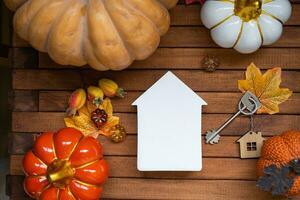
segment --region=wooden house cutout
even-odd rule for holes
[[[138,171],[200,171],[202,168],[201,130],[202,112],[202,106],[208,104],[171,72],[168,72],[161,78],[144,93],[132,104],[137,106],[138,129],[137,165]]]
[[[240,147],[240,157],[243,158],[256,158],[260,157],[261,153],[261,149],[264,141],[265,140],[262,136],[262,133],[260,132],[249,131],[244,135],[237,141],[239,143]]]

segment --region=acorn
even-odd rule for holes
[[[86,93],[84,89],[81,88],[74,91],[69,98],[68,105],[68,107],[66,111],[68,116],[74,116],[77,112],[79,109],[83,107],[86,101]]]
[[[120,88],[117,83],[112,80],[108,79],[102,79],[100,80],[99,81],[99,86],[102,90],[105,96],[110,97],[112,97],[111,98],[116,96],[122,98],[124,97],[126,93],[123,88]]]
[[[88,96],[88,100],[94,102],[92,103],[98,107],[103,101],[104,95],[104,94],[102,90],[98,87],[94,86],[89,86],[87,90]]]

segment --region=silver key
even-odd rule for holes
[[[229,124],[238,116],[241,114],[248,115],[253,115],[258,109],[261,105],[261,104],[256,96],[251,93],[252,92],[247,91],[243,96],[240,101],[238,107],[239,111],[236,113],[230,118],[220,127],[218,129],[214,129],[206,132],[206,143],[215,144],[219,142],[220,137],[219,133]]]

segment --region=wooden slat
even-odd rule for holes
[[[195,179],[232,180],[256,180],[256,159],[248,159],[242,160],[238,158],[203,158],[203,167],[201,172],[141,172],[137,170],[137,162],[136,157],[105,156],[104,158],[108,163],[110,167],[110,177],[135,178],[151,178],[164,179],[168,178],[189,179]],[[12,175],[24,175],[22,167],[22,163],[23,155],[10,155],[10,166],[11,164],[10,173]],[[217,167],[215,166],[222,166],[222,171]],[[233,166],[240,166],[237,168],[231,166]]]
[[[65,113],[53,112],[13,112],[12,131],[17,132],[31,132],[56,131],[59,129],[64,127],[63,117],[65,116]],[[284,131],[292,129],[295,130],[300,130],[300,122],[299,124],[300,116],[298,115],[258,115],[254,117],[255,129],[263,132],[264,135],[276,135]],[[235,135],[237,136],[242,135],[249,130],[249,118],[241,116],[235,119],[233,123],[232,123],[222,131],[222,135]],[[228,119],[232,115],[222,114],[203,114],[203,132],[210,129],[218,127]],[[136,134],[136,115],[134,114],[116,113],[117,116],[120,116],[121,122],[126,128],[129,134]]]
[[[110,178],[104,186],[104,190],[101,198],[124,199],[186,199],[205,200],[209,199],[218,200],[230,199],[247,200],[266,200],[273,199],[270,195],[259,190],[256,186],[255,181],[233,180],[170,180],[148,179],[124,178]],[[24,193],[22,184],[23,176],[10,176],[10,183],[15,186],[10,188],[11,198],[16,199],[27,197]],[[296,196],[292,200],[299,200],[300,196]],[[278,200],[283,200],[287,198],[275,198]]]
[[[197,4],[187,6],[183,5],[178,5],[172,9],[171,9],[170,13],[171,19],[171,24],[176,26],[180,25],[189,26],[193,25],[194,26],[202,25],[200,17],[200,11],[201,7],[198,3]],[[293,10],[291,17],[286,23],[285,25],[300,25],[300,5],[294,4],[293,6],[292,4]]]
[[[203,156],[206,157],[240,158],[239,149],[239,145],[236,141],[241,137],[237,136],[223,136],[218,145],[211,145],[205,144],[204,135],[202,140]],[[116,144],[112,142],[108,139],[102,136],[99,136],[98,139],[104,148],[104,155],[109,156],[137,156],[137,139],[136,135],[128,135],[125,141],[121,142],[123,143]],[[13,133],[11,141],[12,144],[10,148],[10,154],[24,154],[32,148],[35,139],[38,134],[18,133]]]
[[[203,113],[232,113],[236,112],[238,102],[243,94],[239,93],[228,93],[202,92],[198,93],[209,105],[203,107]],[[72,91],[41,91],[39,94],[39,111],[65,111],[67,106],[68,99]],[[112,103],[114,107],[114,112],[136,112],[136,107],[131,106],[132,102],[140,96],[143,92],[128,92],[125,98],[121,99],[117,98],[112,99]],[[300,93],[294,93],[287,102],[280,105],[280,114],[300,114],[300,98]]]
[[[16,111],[38,111],[38,92],[36,91],[21,90],[17,91],[14,91],[14,97],[13,110]]]
[[[140,91],[148,88],[166,72],[165,70],[132,70],[101,72],[95,73],[95,70],[85,70],[80,73],[80,72],[73,70],[14,70],[13,79],[13,89],[38,90],[38,89],[49,90],[58,90],[75,89],[83,85],[90,85],[97,84],[98,79],[105,77],[113,79],[121,86],[127,90],[136,90]],[[238,91],[237,81],[245,78],[244,71],[236,71],[220,70],[213,73],[209,73],[199,70],[176,70],[172,71],[189,86],[195,91],[220,91],[227,92]],[[282,76],[282,87],[287,87],[296,92],[300,92],[300,71],[283,71]],[[81,73],[83,79],[81,79]]]
[[[212,48],[160,48],[155,51],[155,53],[147,59],[143,61],[137,61],[132,64],[129,68],[134,68],[143,69],[147,68],[152,69],[166,69],[164,68],[173,69],[199,69],[203,68],[202,59],[208,55],[214,56],[219,60],[220,64],[219,69],[245,69],[249,64],[249,62],[253,62],[262,69],[266,69],[270,68],[274,66],[279,66],[285,69],[299,69],[300,63],[298,56],[300,52],[300,49],[296,48],[262,48],[256,52],[251,54],[241,54],[236,51],[232,49]]]
[[[12,48],[10,49],[11,59],[11,67],[16,68],[37,68],[38,64],[38,52],[32,48]]]
[[[262,200],[271,199],[270,195],[261,191],[255,186],[255,182],[251,181],[236,181],[226,180],[222,181],[206,180],[168,180],[146,179],[133,179],[111,178],[104,187],[104,192],[102,197],[107,198],[136,199],[190,199],[205,200],[209,199],[218,200],[230,199],[249,200]],[[295,200],[299,199],[299,197],[295,197]]]
[[[83,83],[79,72],[75,71],[55,71],[35,70],[15,70],[13,74],[13,88],[16,89],[30,89],[28,88],[35,89],[71,89],[79,87],[81,87]],[[34,84],[31,83],[34,82]]]
[[[296,48],[263,48],[252,54],[241,54],[232,49],[210,48],[158,48],[154,53],[154,54],[147,59],[142,61],[136,61],[128,68],[133,69],[199,69],[203,68],[202,61],[205,56],[210,55],[215,56],[220,62],[218,69],[245,69],[249,64],[249,62],[253,62],[262,69],[267,69],[278,65],[284,69],[300,69],[300,60],[297,58],[300,53],[300,49]],[[58,64],[51,60],[46,53],[39,53],[39,68],[71,68],[78,69],[78,67],[64,66]],[[87,69],[87,66],[82,67]]]
[[[160,47],[218,47],[213,41],[210,36],[208,28],[202,27],[171,27],[167,34],[161,38]],[[295,37],[296,35],[300,35],[300,27],[285,27],[281,38],[275,43],[270,47],[300,47],[300,37]]]
[[[11,133],[10,138],[10,144],[8,148],[9,154],[24,154],[28,151],[33,148],[33,145],[35,140],[38,135],[38,134],[19,133],[18,133]]]

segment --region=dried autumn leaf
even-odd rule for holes
[[[79,110],[78,111],[78,115],[72,117],[68,117],[64,118],[65,126],[75,128],[79,130],[86,136],[91,136],[96,138],[99,134],[106,135],[104,136],[109,136],[110,134],[110,129],[117,124],[119,124],[119,117],[113,116],[112,113],[113,111],[110,99],[106,98],[103,102],[103,104],[99,107],[105,110],[108,115],[108,120],[105,124],[104,126],[99,129],[96,127],[91,119],[91,112],[93,112],[97,107],[89,101],[87,101],[85,105]]]
[[[111,128],[118,124],[119,124],[119,117],[112,116],[108,118],[108,120],[103,127],[101,127],[100,131],[99,129],[100,133],[101,134],[106,136],[110,136],[112,134],[110,130],[111,130]]]
[[[86,136],[96,134],[98,131],[97,127],[93,124],[92,120],[91,122],[90,114],[86,105],[85,105],[78,111],[78,115],[72,117],[68,117],[64,118],[65,124],[68,128],[69,127],[75,128],[79,130]]]
[[[111,100],[109,98],[105,98],[101,105],[100,104],[100,108],[104,109],[106,112],[108,116],[112,116],[113,114],[113,107],[111,103]]]
[[[282,103],[288,99],[292,95],[292,91],[286,88],[280,88],[281,78],[281,68],[275,68],[268,70],[263,75],[259,68],[252,63],[248,67],[246,73],[246,80],[239,80],[238,85],[239,89],[243,92],[249,91],[256,95],[260,101],[262,105],[258,110],[257,113],[263,113],[274,114],[279,112],[279,107],[278,105]]]

